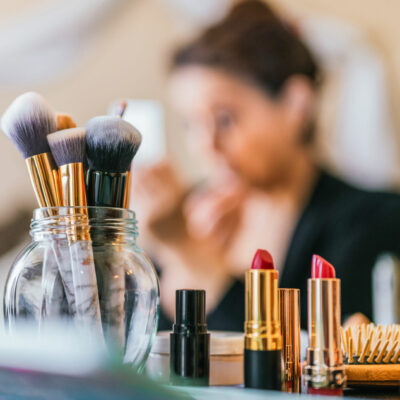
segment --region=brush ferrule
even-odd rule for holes
[[[71,163],[59,167],[59,172],[62,190],[62,194],[63,206],[70,207],[83,207],[87,205],[85,185],[84,182],[84,171],[82,163]],[[80,210],[79,215],[75,210],[71,208],[72,220],[70,226],[67,230],[68,238],[71,243],[78,241],[85,241],[90,240],[88,218],[86,209]],[[80,225],[76,223],[80,221]]]
[[[89,169],[86,178],[87,187],[88,205],[93,206],[129,208],[130,174],[129,171],[122,173],[111,173],[93,170]]]
[[[40,207],[57,207],[62,205],[61,196],[61,186],[58,171],[53,159],[50,153],[43,153],[27,158],[26,161],[27,167],[38,203]]]
[[[73,207],[78,206],[87,206],[86,193],[84,179],[84,171],[82,163],[71,163],[59,167],[59,173],[61,182],[62,192],[63,206]]]

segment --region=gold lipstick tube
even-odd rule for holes
[[[279,289],[279,295],[280,315],[282,338],[282,356],[284,372],[283,377],[284,382],[283,387],[284,391],[288,392],[299,393],[301,389],[301,376],[300,353],[301,349],[300,342],[300,289],[284,289]]]
[[[305,379],[307,386],[315,389],[324,388],[330,388],[335,389],[344,387],[345,383],[345,377],[343,361],[343,356],[340,343],[340,320],[341,316],[340,295],[340,280],[336,278],[324,279],[308,279],[308,324],[309,346],[307,349],[305,371]]]
[[[246,291],[245,326],[245,348],[249,350],[282,350],[282,345],[279,315],[278,292],[277,281],[278,283],[278,272],[275,270],[257,270],[253,269],[246,272]]]
[[[62,199],[60,182],[57,168],[53,159],[50,153],[43,153],[27,158],[26,161],[27,167],[38,203],[40,207],[57,207],[62,205]]]
[[[252,269],[246,272],[246,281],[245,312],[246,316],[245,325],[244,378],[245,387],[258,389],[277,390],[281,390],[282,386],[282,363],[281,354],[282,344],[281,331],[279,318],[278,281],[278,272],[273,269],[264,270],[258,269]]]

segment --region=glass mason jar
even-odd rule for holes
[[[6,282],[4,298],[4,310],[6,327],[11,334],[18,326],[19,322],[36,324],[39,331],[47,323],[71,323],[74,332],[84,331],[96,336],[100,343],[105,343],[107,348],[120,353],[125,363],[130,363],[140,371],[146,361],[157,327],[159,296],[158,280],[152,263],[142,250],[136,245],[137,230],[134,212],[126,209],[102,207],[56,207],[35,209],[31,225],[32,241],[19,255],[12,266]]]

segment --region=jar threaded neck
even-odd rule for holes
[[[102,237],[106,240],[111,237],[114,241],[117,237],[119,241],[135,241],[138,235],[135,214],[132,210],[119,208],[103,207],[49,207],[35,209],[30,227],[30,234],[35,241],[48,240],[58,240],[69,239],[71,235],[79,236],[88,233],[92,239]]]

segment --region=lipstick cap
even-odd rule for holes
[[[283,387],[286,392],[300,392],[301,387],[300,344],[300,293],[299,289],[279,289],[279,304],[282,338],[282,358],[284,371],[283,378],[284,382]]]
[[[207,332],[205,298],[205,290],[185,290],[176,290],[176,310],[175,321],[170,338],[170,382],[175,385],[202,386],[207,386],[209,383],[209,360],[210,334]]]
[[[204,290],[176,290],[176,305],[175,318],[174,331],[182,326],[194,330],[207,331],[205,301],[206,296]]]

